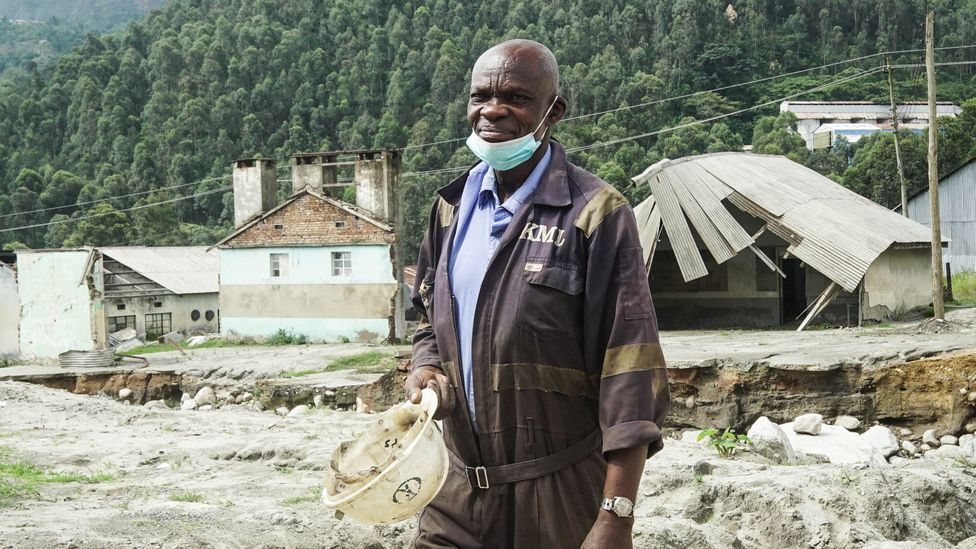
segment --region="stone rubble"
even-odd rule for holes
[[[900,447],[898,439],[892,431],[888,428],[880,425],[876,425],[867,430],[866,432],[860,435],[863,439],[882,455],[887,458],[897,453]]]
[[[790,440],[782,428],[763,415],[753,423],[747,433],[753,451],[779,464],[787,464],[796,462],[796,455]]]
[[[819,435],[822,429],[823,423],[823,417],[819,414],[804,414],[794,419],[793,426],[794,432],[798,433],[814,435]]]
[[[834,425],[842,427],[850,431],[858,430],[861,426],[861,421],[853,416],[846,415],[842,415],[835,418]]]
[[[937,436],[937,431],[934,429],[929,429],[924,432],[922,438],[922,442],[928,445],[933,448],[937,447],[941,444]]]
[[[199,389],[193,399],[196,402],[197,406],[212,405],[216,403],[216,397],[213,389],[207,386],[204,386]]]
[[[958,438],[952,435],[945,435],[939,438],[940,445],[958,445]]]

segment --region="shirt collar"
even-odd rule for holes
[[[501,206],[514,215],[536,190],[551,161],[552,152],[551,145],[524,182]],[[479,193],[479,200],[484,200],[486,192],[490,193],[497,205],[498,200],[496,179],[494,170],[489,169],[488,165],[482,162],[471,171],[483,174],[481,186]]]

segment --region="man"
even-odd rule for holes
[[[552,52],[539,43],[515,39],[490,48],[477,60],[472,73],[468,110],[472,132],[467,144],[482,161],[438,193],[419,255],[414,302],[427,316],[414,336],[412,367],[405,387],[411,400],[419,403],[419,390],[427,386],[438,391],[445,438],[451,457],[451,469],[442,491],[421,515],[416,547],[632,547],[632,512],[645,459],[662,448],[660,425],[670,406],[667,377],[633,214],[622,195],[602,180],[567,161],[563,147],[550,139],[551,128],[565,115],[566,101],[558,95],[558,66]]]

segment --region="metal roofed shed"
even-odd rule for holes
[[[132,275],[138,275],[154,283],[167,293],[182,295],[193,294],[216,293],[219,289],[218,276],[219,268],[217,250],[208,250],[207,246],[158,247],[130,246],[128,247],[100,247],[99,251],[105,256],[126,267],[125,272],[116,273],[106,270],[106,276],[112,275],[118,281],[106,280],[106,293],[112,293],[113,281],[117,286],[116,290],[124,291],[121,285],[134,283]],[[137,285],[128,287],[132,291],[140,291]],[[147,290],[160,294],[159,289],[149,289],[146,284]]]
[[[850,324],[866,319],[883,320],[930,303],[930,230],[843,187],[816,172],[783,157],[735,153],[718,153],[662,162],[634,178],[635,183],[650,185],[651,197],[634,208],[661,326],[671,328],[768,327],[789,323],[803,316],[802,328],[817,315],[829,321]]]

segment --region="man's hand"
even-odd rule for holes
[[[601,510],[596,521],[582,544],[581,549],[633,549],[632,533],[633,518],[620,518],[605,510]]]
[[[443,419],[453,410],[455,403],[455,393],[448,378],[439,367],[423,366],[413,369],[406,380],[405,387],[407,397],[413,404],[419,404],[421,400],[421,392],[423,388],[431,388],[438,394],[438,407],[434,415],[434,419]]]

